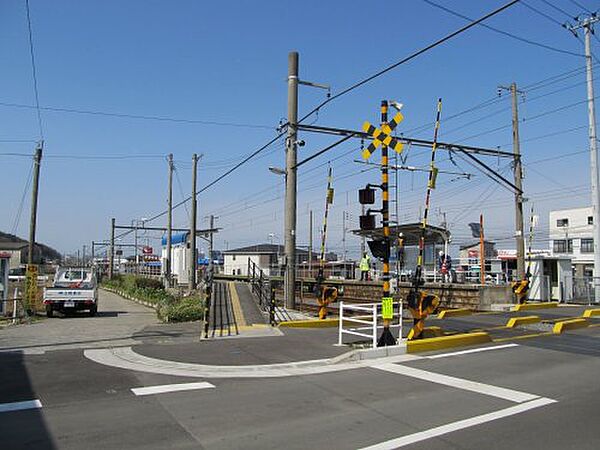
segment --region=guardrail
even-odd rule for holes
[[[266,276],[261,268],[257,266],[254,262],[248,259],[248,280],[250,283],[251,290],[258,302],[259,309],[269,314],[269,323],[274,326],[279,322],[292,320],[291,316],[283,306],[277,302],[275,295],[275,289],[271,286],[271,282],[270,278]]]
[[[383,318],[381,313],[382,303],[376,303],[346,304],[342,301],[339,305],[338,345],[344,345],[343,340],[343,334],[362,337],[369,339],[374,349],[377,346],[378,330],[383,329]],[[394,306],[394,318],[398,321],[395,324],[393,318],[389,328],[398,330],[398,335],[397,344],[399,345],[402,341],[402,316],[403,310],[402,302],[400,299]],[[347,326],[348,323],[359,324],[353,327]],[[359,312],[359,315],[349,314]]]

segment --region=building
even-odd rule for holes
[[[229,250],[223,251],[224,259],[224,274],[233,275],[248,275],[248,262],[249,260],[264,272],[268,276],[275,276],[282,275],[284,259],[285,254],[283,245],[273,244],[257,244],[255,245]],[[296,263],[300,264],[308,260],[308,251],[304,249],[296,249]],[[313,251],[313,257],[316,256]]]
[[[573,300],[574,296],[578,296],[573,281],[571,269],[571,258],[564,256],[553,256],[536,254],[525,264],[530,266],[530,280],[529,299],[536,301],[555,301],[568,302]]]
[[[549,226],[550,248],[552,255],[559,256],[567,256],[571,258],[573,267],[573,274],[576,278],[591,277],[593,273],[594,247],[593,236],[593,219],[591,207],[578,208],[550,211],[549,216]]]
[[[175,279],[178,284],[187,284],[189,280],[189,269],[190,265],[189,250],[189,232],[185,232],[185,233],[173,234],[171,238],[171,276]],[[166,266],[165,262],[167,258],[166,236],[163,236],[162,241],[161,264],[162,268],[162,272]],[[199,261],[204,259],[205,255],[197,249],[196,253],[198,256]]]
[[[478,241],[471,244],[465,245],[459,247],[459,256],[460,266],[464,275],[465,281],[475,282],[476,283],[480,282],[480,242]],[[484,243],[484,260],[486,277],[501,282],[505,280],[505,275],[503,271],[502,263],[498,256],[494,242],[485,240]]]

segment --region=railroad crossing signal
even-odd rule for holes
[[[392,119],[392,121],[388,124],[384,124],[381,126],[381,130],[377,128],[367,121],[364,122],[363,126],[363,130],[374,138],[371,144],[367,148],[363,150],[362,155],[363,159],[369,159],[372,154],[379,146],[383,144],[394,149],[398,153],[402,152],[403,144],[395,138],[391,136],[391,133],[404,118],[401,112],[398,112]]]

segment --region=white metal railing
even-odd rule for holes
[[[375,303],[345,304],[341,300],[339,307],[338,345],[343,345],[343,334],[368,338],[371,342],[374,349],[377,346],[378,330],[383,329],[383,319],[381,313],[382,303]],[[400,300],[394,304],[398,308],[394,308],[394,315],[391,321],[390,328],[398,330],[397,344],[399,345],[402,340],[402,301]],[[348,315],[350,312],[359,314]]]

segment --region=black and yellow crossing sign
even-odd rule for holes
[[[402,150],[404,145],[395,138],[391,136],[391,133],[404,118],[402,114],[399,111],[392,119],[392,121],[387,124],[383,124],[380,130],[367,121],[364,122],[363,126],[363,130],[374,138],[371,144],[367,148],[363,150],[362,155],[363,159],[369,159],[372,154],[379,146],[383,144],[393,149],[399,154]]]

